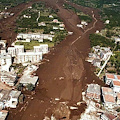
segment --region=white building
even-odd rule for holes
[[[6,120],[8,113],[8,111],[6,110],[1,110],[0,113],[0,120]]]
[[[14,57],[18,54],[20,53],[24,53],[24,45],[16,45],[13,47],[8,47],[8,54],[9,54],[13,57]]]
[[[42,44],[39,46],[34,46],[34,52],[42,52],[44,54],[48,53],[48,44]]]
[[[29,84],[33,84],[31,85],[35,86],[38,80],[38,76],[33,76],[32,73],[38,69],[38,67],[34,65],[30,65],[32,66],[28,66],[24,71],[23,75],[20,79],[20,83],[24,85],[25,86]]]
[[[11,55],[5,54],[4,55],[0,55],[0,65],[1,71],[7,71],[8,72],[10,67],[12,64],[12,59]]]
[[[52,40],[54,36],[55,35],[45,34],[39,34],[35,33],[27,34],[21,33],[17,35],[17,39],[27,40],[28,38],[31,42],[31,40],[38,40],[39,42],[43,42],[44,39],[48,39],[48,40],[52,41]]]
[[[119,94],[120,90],[120,81],[116,80],[113,80],[111,83],[112,88],[113,86],[113,91],[116,92],[118,92]]]
[[[16,54],[15,47],[8,47],[8,54],[9,54],[13,57],[15,57]]]
[[[21,93],[21,91],[12,90],[9,94],[9,99],[6,103],[5,105],[6,107],[15,108],[17,107],[19,97]]]
[[[17,80],[17,75],[11,72],[6,72],[4,71],[0,73],[1,82],[2,82],[7,85],[12,86],[14,86]]]
[[[16,54],[23,53],[24,51],[24,45],[15,45],[14,48],[15,46],[15,50]]]
[[[39,62],[41,59],[42,61],[42,52],[23,52],[25,53],[21,53],[17,54],[17,58],[16,59],[17,61],[15,62],[19,63],[32,62],[32,63]]]
[[[0,46],[5,47],[6,47],[6,40],[0,40]]]

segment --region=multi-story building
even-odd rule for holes
[[[12,59],[11,55],[7,54],[1,54],[0,57],[0,65],[1,71],[5,71],[9,72],[9,69],[12,64]]]
[[[42,61],[42,52],[23,52],[25,53],[20,53],[17,55],[16,62],[19,63],[32,62],[32,63],[39,62],[41,59]]]

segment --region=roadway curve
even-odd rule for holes
[[[80,29],[76,26],[80,21],[78,17],[75,13],[70,10],[67,10],[62,7],[64,1],[62,0],[44,0],[47,4],[49,6],[55,9],[59,9],[58,15],[63,21],[68,31],[73,31],[72,35],[68,36],[48,54],[44,56],[45,59],[43,60],[44,64],[40,65],[39,70],[38,68],[37,74],[39,77],[39,85],[35,90],[35,94],[27,97],[30,99],[26,99],[26,101],[24,105],[22,105],[18,106],[16,110],[10,110],[10,113],[8,117],[8,120],[41,120],[43,119],[45,115],[49,117],[53,113],[56,117],[58,119],[65,117],[68,119],[76,120],[84,110],[86,105],[83,103],[79,106],[79,110],[74,110],[70,111],[66,106],[72,105],[76,105],[77,101],[82,101],[81,93],[86,89],[87,84],[92,83],[97,83],[101,85],[105,85],[93,74],[94,69],[91,64],[85,62],[85,59],[88,54],[90,50],[90,45],[89,34],[93,33],[97,30],[101,30],[103,28],[103,24],[100,20],[100,17],[97,10],[80,6],[70,3],[68,4],[70,4],[93,17],[93,21],[83,30]],[[58,102],[60,101],[55,101],[55,98],[59,98],[62,103]],[[60,108],[62,107],[63,109]]]

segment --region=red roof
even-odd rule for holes
[[[117,75],[118,80],[120,80],[120,75]]]
[[[104,101],[107,102],[115,103],[115,100],[113,96],[108,94],[107,94],[102,97],[104,97]]]
[[[106,74],[107,78],[110,79],[114,79],[114,75],[112,74]]]
[[[120,81],[118,81],[114,80],[113,83],[113,85],[118,86],[120,86]]]
[[[107,87],[102,87],[102,90],[103,94],[108,93],[106,94],[113,93],[113,90],[111,88]]]
[[[104,113],[107,118],[109,118],[109,120],[112,120],[116,118],[116,116],[112,114],[106,113]]]
[[[119,99],[120,101],[120,93],[117,94],[117,99]]]

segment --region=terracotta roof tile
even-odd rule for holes
[[[114,79],[115,78],[113,74],[106,74],[107,78],[110,79]]]
[[[109,94],[113,93],[113,90],[111,88],[107,87],[102,87],[102,90],[103,94]]]
[[[115,86],[120,86],[120,81],[118,81],[114,80],[113,83]]]
[[[107,102],[115,103],[115,100],[113,96],[108,94],[107,94],[102,97],[104,97],[104,101]]]

